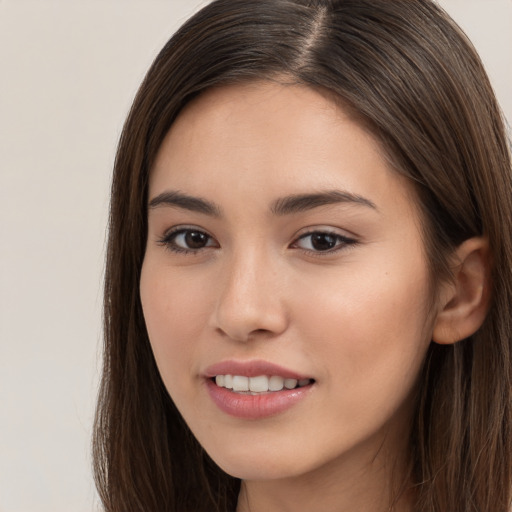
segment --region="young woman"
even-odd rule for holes
[[[153,63],[134,102],[120,142],[114,173],[105,294],[105,365],[97,413],[94,450],[98,488],[106,511],[238,511],[507,512],[511,501],[511,426],[512,188],[510,156],[499,109],[479,59],[465,36],[439,7],[427,0],[217,0],[200,11],[175,34]]]

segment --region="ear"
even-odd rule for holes
[[[435,323],[432,338],[434,342],[441,344],[451,344],[468,337],[476,332],[482,324],[486,316],[490,300],[490,266],[491,266],[488,240],[483,237],[476,237],[467,240],[458,247],[453,256],[454,265],[453,280],[441,286],[439,309]]]

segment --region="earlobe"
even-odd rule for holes
[[[488,240],[484,237],[477,237],[466,240],[458,247],[453,256],[454,262],[453,281],[447,283],[440,298],[439,310],[434,327],[432,338],[434,342],[441,344],[451,344],[470,336],[478,330],[484,321],[488,310],[490,299],[490,269],[491,265]]]

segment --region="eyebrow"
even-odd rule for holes
[[[362,196],[345,191],[334,190],[318,193],[292,195],[278,199],[271,205],[271,211],[278,216],[287,215],[301,212],[313,209],[318,207],[335,204],[344,203],[362,206],[377,210],[376,205],[368,199]]]
[[[342,203],[367,207],[377,211],[376,205],[368,199],[362,196],[345,191],[332,190],[318,193],[306,193],[286,196],[278,199],[273,202],[270,209],[272,213],[278,216],[284,216],[298,213],[314,209],[323,206]],[[165,191],[150,200],[148,205],[151,210],[162,206],[176,207],[194,212],[200,213],[218,218],[222,216],[222,209],[214,203],[202,198],[188,195],[178,191]]]
[[[176,207],[203,214],[215,217],[221,217],[221,211],[219,207],[210,201],[197,197],[187,195],[178,191],[165,191],[152,199],[149,203],[149,208],[152,209],[162,206],[167,206]]]

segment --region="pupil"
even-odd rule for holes
[[[326,234],[318,233],[312,235],[312,245],[316,250],[321,251],[325,251],[334,248],[336,244],[336,237],[332,235]]]
[[[192,249],[199,249],[205,247],[207,242],[207,236],[203,233],[190,231],[185,234],[185,240],[188,247]]]

